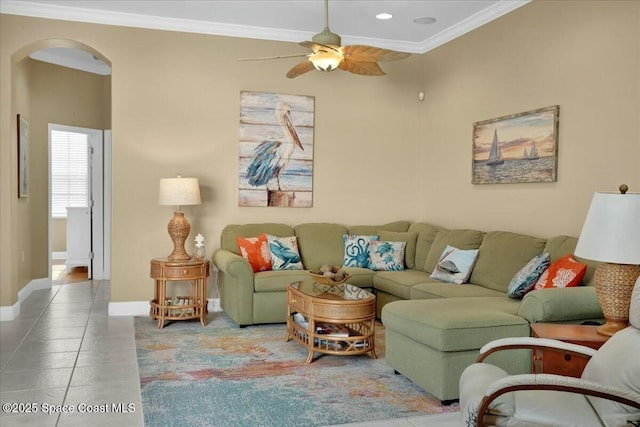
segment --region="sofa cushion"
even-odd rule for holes
[[[221,234],[221,248],[232,252],[236,254],[240,255],[236,239],[238,237],[256,237],[264,233],[282,237],[290,236],[294,235],[294,229],[288,225],[277,223],[263,223],[259,224],[248,224],[240,225],[232,224],[225,226]]]
[[[397,221],[389,223],[382,225],[356,225],[348,227],[348,234],[357,234],[366,235],[377,234],[379,230],[392,231],[399,232],[403,232],[408,230],[410,223],[409,221]]]
[[[422,299],[445,298],[476,297],[504,297],[504,293],[468,283],[460,286],[433,280],[433,282],[416,284],[410,288],[410,299]]]
[[[424,271],[432,273],[436,266],[442,253],[448,245],[464,250],[473,249],[478,249],[483,239],[484,233],[480,231],[463,229],[461,230],[440,230],[435,237],[425,261]]]
[[[462,250],[448,245],[443,252],[435,268],[430,277],[436,279],[455,284],[462,284],[467,282],[479,251],[475,249]]]
[[[567,255],[554,261],[542,274],[535,283],[534,289],[569,287],[579,286],[585,274],[587,268],[586,264],[580,263],[570,254]]]
[[[484,286],[490,289],[506,292],[509,284],[514,275],[532,259],[543,251],[546,241],[543,239],[515,233],[497,231],[487,233],[482,241],[478,257],[470,278],[471,283]]]
[[[373,279],[374,287],[376,289],[394,295],[403,299],[410,299],[410,288],[420,283],[434,281],[429,278],[429,274],[418,270],[406,270],[401,272],[387,271],[376,272]]]
[[[309,273],[305,270],[280,270],[276,271],[268,271],[255,273],[254,278],[254,292],[273,292],[286,291],[289,284],[296,281],[307,280],[309,279]]]
[[[551,261],[552,262],[566,255],[567,254],[574,253],[578,238],[564,235],[559,235],[548,239],[544,251],[549,253]],[[593,286],[593,279],[596,269],[600,262],[574,257],[579,262],[587,265],[587,269],[582,280],[583,285]]]
[[[343,267],[347,274],[351,276],[348,281],[348,283],[358,287],[369,288],[373,288],[373,280],[376,272],[367,268],[349,267]]]
[[[297,243],[297,239],[295,236],[279,237],[267,234],[267,238],[269,249],[271,253],[272,270],[300,270],[304,269],[300,256]]]
[[[303,264],[308,269],[315,269],[325,265],[341,266],[343,261],[344,248],[343,235],[348,234],[345,226],[339,224],[325,223],[307,223],[295,226],[295,234],[298,240],[298,244]]]
[[[253,272],[264,271],[268,271],[272,269],[271,253],[268,246],[267,235],[264,233],[257,237],[236,237],[238,247],[243,258],[247,259],[252,268]]]
[[[344,253],[343,266],[348,267],[358,267],[365,268],[368,266],[370,254],[370,242],[379,240],[379,236],[375,235],[360,235],[346,234],[343,235],[344,247]]]
[[[400,271],[404,270],[404,257],[406,242],[372,241],[370,249],[369,268],[376,271]]]
[[[404,266],[412,270],[415,266],[415,261],[416,241],[418,234],[417,232],[398,232],[382,230],[378,230],[379,241],[398,242],[405,242],[406,244],[404,251]]]
[[[382,321],[385,327],[402,334],[415,341],[440,351],[461,351],[478,349],[492,340],[512,336],[529,336],[529,325],[526,320],[516,315],[519,303],[505,296],[504,297],[427,299],[419,300],[395,301],[384,306],[382,312]]]
[[[536,256],[532,259],[521,269],[517,272],[509,283],[507,293],[509,297],[522,299],[525,294],[532,290],[540,276],[546,271],[549,265],[549,253],[543,253]]]
[[[438,232],[442,228],[426,223],[415,223],[410,226],[408,231],[418,233],[416,241],[415,264],[415,268],[419,270],[424,270],[425,266],[425,261],[434,240]]]

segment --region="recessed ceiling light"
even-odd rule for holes
[[[392,18],[392,15],[388,13],[380,13],[376,15],[376,18],[382,20],[387,20]]]
[[[414,23],[422,25],[426,25],[431,24],[436,22],[436,18],[430,17],[424,17],[420,18],[417,18],[413,20]]]

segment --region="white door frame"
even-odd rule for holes
[[[105,209],[107,205],[110,213],[110,187],[104,188],[105,182],[110,182],[111,148],[111,132],[107,130],[108,138],[103,141],[103,131],[99,130],[48,123],[48,174],[49,178],[48,199],[48,227],[49,279],[51,279],[52,230],[51,205],[51,145],[50,134],[53,129],[63,131],[85,133],[89,135],[89,145],[93,150],[91,157],[91,195],[93,202],[92,227],[92,250],[94,254],[92,267],[90,270],[95,280],[107,280],[110,276],[110,219],[110,214],[108,214],[109,222],[105,221]]]

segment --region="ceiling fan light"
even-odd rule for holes
[[[333,52],[317,52],[309,56],[309,59],[317,70],[327,72],[337,69],[343,59],[343,56],[337,53]]]

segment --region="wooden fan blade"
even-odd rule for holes
[[[334,46],[317,43],[310,41],[303,41],[298,44],[304,47],[309,48],[314,52],[323,51],[323,50],[336,52],[341,53],[341,48],[338,46]]]
[[[307,59],[293,67],[287,74],[286,76],[289,78],[294,78],[300,75],[308,72],[314,69],[312,62]]]
[[[409,57],[410,53],[401,52],[369,46],[363,45],[351,45],[342,47],[345,56],[358,61],[367,62],[383,62],[399,60]]]
[[[254,61],[265,60],[280,59],[298,57],[304,57],[309,55],[307,54],[292,54],[290,55],[286,55],[269,57],[249,58],[238,59],[238,61]]]
[[[339,66],[340,69],[346,71],[356,74],[370,76],[374,76],[387,75],[379,66],[376,62],[370,61],[360,61],[345,57]]]

